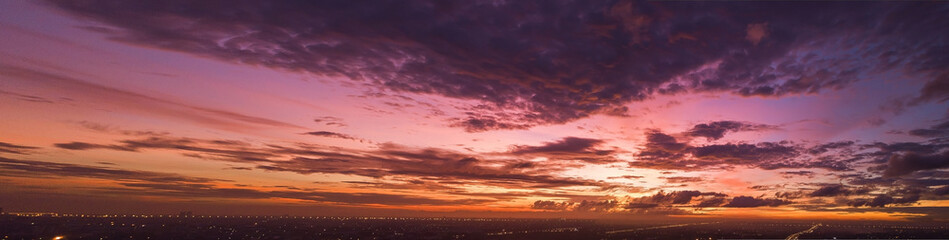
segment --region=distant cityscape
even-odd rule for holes
[[[946,239],[949,235],[949,226],[937,223],[858,221],[724,220],[686,219],[679,222],[660,221],[644,222],[629,222],[583,219],[460,218],[440,217],[371,217],[292,216],[200,215],[187,210],[174,214],[86,214],[39,212],[13,212],[0,214],[0,236],[5,239],[260,239],[633,239]]]

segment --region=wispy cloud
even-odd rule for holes
[[[4,76],[13,81],[20,81],[26,84],[42,84],[45,88],[59,89],[88,98],[101,100],[116,106],[126,107],[135,111],[145,111],[151,114],[157,114],[162,116],[180,119],[212,127],[233,127],[237,129],[253,129],[263,127],[293,128],[302,129],[303,127],[292,124],[266,118],[247,115],[235,112],[181,103],[171,100],[149,96],[134,92],[101,85],[69,76],[65,76],[53,73],[7,65],[0,65],[0,75]]]

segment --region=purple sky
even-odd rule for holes
[[[949,32],[949,5],[944,2],[834,2],[420,1],[200,1],[1,1],[0,6],[0,180],[0,206],[6,210],[108,213],[170,213],[187,209],[209,214],[253,214],[558,217],[758,217],[909,220],[949,221],[949,135]]]

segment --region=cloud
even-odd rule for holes
[[[272,3],[249,1],[195,4],[191,2],[54,1],[50,4],[66,12],[108,25],[110,38],[132,44],[211,57],[222,60],[329,76],[347,77],[381,90],[437,95],[475,101],[470,117],[455,118],[452,125],[475,131],[522,129],[538,125],[559,124],[601,113],[614,113],[626,103],[646,99],[657,93],[722,92],[748,96],[779,96],[814,93],[828,89],[840,89],[862,79],[863,73],[903,66],[911,73],[927,78],[943,79],[942,39],[947,35],[937,31],[949,21],[942,18],[946,10],[918,3],[866,3],[856,4],[822,3],[816,5],[774,4],[737,5],[713,2],[692,6],[660,2],[637,3],[564,1],[542,3],[512,2],[496,3],[407,1],[362,4],[308,1]],[[922,92],[922,99],[943,99],[941,80],[931,81]],[[866,24],[869,16],[879,17],[879,24]],[[710,13],[703,9],[718,9]]]
[[[511,154],[518,155],[544,156],[556,160],[579,160],[590,163],[605,163],[618,161],[612,157],[614,150],[604,150],[596,149],[597,146],[602,144],[604,140],[596,139],[573,137],[566,137],[560,140],[552,142],[547,142],[541,145],[537,146],[516,145],[512,147]]]
[[[868,149],[877,149],[877,151],[860,154],[864,158],[872,158],[873,162],[880,164],[876,166],[871,166],[868,170],[878,173],[882,172],[885,177],[894,177],[909,174],[919,170],[924,170],[932,168],[939,168],[941,160],[945,156],[939,156],[941,151],[945,154],[945,149],[949,148],[949,144],[939,141],[932,141],[923,143],[913,142],[875,143],[862,145],[861,148]],[[890,162],[894,164],[890,168]]]
[[[563,211],[590,212],[621,212],[637,214],[691,214],[691,212],[686,210],[680,209],[680,207],[715,207],[720,206],[724,203],[724,199],[727,195],[720,193],[693,191],[693,190],[686,191],[674,191],[670,192],[660,191],[653,195],[634,198],[627,197],[616,198],[558,202],[546,200],[539,200],[531,204],[531,208],[536,209]],[[693,205],[691,204],[697,201],[700,203]],[[761,200],[764,201],[774,201],[772,200]],[[769,202],[772,205],[776,204]]]
[[[894,198],[890,196],[884,195],[878,195],[871,199],[861,199],[853,200],[850,204],[851,206],[856,207],[866,206],[869,207],[885,207],[892,204],[901,205],[905,205],[917,202],[920,196],[918,195],[913,195],[900,198]]]
[[[792,203],[786,200],[776,199],[772,199],[758,198],[747,196],[736,196],[731,201],[721,207],[744,208],[762,207],[764,206],[773,207],[785,205]]]
[[[860,157],[842,158],[851,156],[853,143],[832,143],[820,144],[809,148],[789,141],[749,143],[741,142],[693,146],[686,142],[680,142],[673,136],[654,130],[648,130],[646,134],[646,142],[637,154],[638,160],[629,162],[630,167],[675,170],[695,170],[713,168],[725,168],[733,166],[750,166],[769,170],[785,168],[821,168],[833,171],[845,171],[852,170],[850,166],[853,162],[864,159]],[[830,154],[820,155],[831,151],[836,154]],[[887,145],[880,143],[879,148]]]
[[[933,194],[940,196],[947,195],[949,195],[949,185],[947,185],[933,190]]]
[[[17,93],[4,91],[0,90],[0,95],[9,95],[14,97],[19,100],[24,101],[38,103],[55,103],[55,101],[42,97],[31,95]]]
[[[536,200],[531,206],[532,209],[555,210],[561,211],[565,210],[572,205],[574,205],[572,203],[564,202],[560,202],[541,200]]]
[[[831,185],[822,187],[816,190],[809,194],[809,196],[816,197],[823,197],[836,196],[849,195],[851,192],[845,186],[837,184],[839,185]]]
[[[948,121],[935,125],[929,128],[915,129],[908,132],[910,135],[929,138],[949,136],[949,121]]]
[[[102,149],[108,149],[124,151],[135,151],[135,149],[120,146],[116,145],[104,145],[96,144],[81,142],[71,142],[67,143],[57,143],[53,145],[59,148],[71,150],[79,150]]]
[[[702,201],[698,204],[695,205],[695,207],[700,208],[711,207],[715,207],[723,205],[725,203],[726,199],[722,197],[715,197],[717,198],[713,198]]]
[[[624,208],[629,209],[650,209],[659,207],[659,204],[651,203],[629,203],[625,205]]]
[[[647,140],[646,147],[653,149],[672,152],[675,151],[680,151],[686,148],[688,146],[684,143],[679,143],[675,138],[671,136],[658,131],[651,131],[646,133]]]
[[[533,187],[537,188],[575,186],[587,186],[608,187],[607,183],[578,178],[558,177],[548,173],[543,165],[528,164],[517,167],[505,166],[492,166],[492,162],[484,162],[476,156],[438,148],[413,148],[390,143],[378,145],[376,150],[356,150],[309,144],[300,144],[287,146],[272,144],[257,146],[242,141],[226,140],[213,140],[164,136],[153,136],[140,139],[122,140],[115,144],[100,144],[77,142],[55,144],[58,148],[78,150],[105,149],[123,151],[161,150],[179,152],[186,156],[209,160],[254,164],[256,169],[307,174],[321,173],[354,175],[376,178],[391,176],[422,177],[440,181],[468,181],[464,184],[481,184],[506,187]]]
[[[324,131],[315,131],[313,132],[308,132],[303,134],[305,134],[314,136],[325,137],[338,138],[352,140],[357,140],[357,138],[344,134],[334,132]]]
[[[22,154],[28,154],[31,150],[36,149],[37,149],[37,147],[27,146],[18,145],[9,143],[1,142],[0,143],[0,153]]]
[[[318,123],[322,123],[327,126],[333,126],[344,127],[348,125],[346,124],[345,124],[341,118],[329,116],[323,116],[325,117],[321,117],[314,119],[314,122]]]
[[[652,197],[652,202],[668,202],[672,204],[686,204],[691,202],[692,198],[704,194],[698,191],[676,191],[668,194],[663,195],[662,192],[658,193]]]
[[[634,167],[643,167],[663,169],[677,169],[682,167],[686,167],[686,164],[680,164],[685,156],[684,151],[688,146],[686,143],[680,143],[672,136],[654,130],[646,133],[646,143],[642,145],[644,148],[636,155],[643,160],[628,163]]]
[[[576,204],[573,210],[575,211],[588,212],[604,212],[609,211],[619,206],[619,202],[615,200],[609,199],[611,200],[594,201],[590,201],[584,200],[577,203]]]
[[[910,135],[922,137],[938,137],[947,135],[949,132],[945,129],[913,129],[908,132]]]
[[[628,175],[624,175],[620,176],[608,177],[608,179],[639,179],[644,178],[644,176]]]
[[[156,131],[144,130],[146,131],[134,130],[127,130],[111,125],[98,123],[94,122],[84,121],[74,122],[78,125],[89,130],[103,133],[118,134],[129,136],[158,136],[169,135],[169,132]]]
[[[411,195],[389,194],[365,192],[335,192],[306,190],[302,191],[262,190],[251,188],[222,187],[217,184],[231,182],[227,180],[185,176],[177,174],[148,171],[131,170],[85,165],[13,159],[0,157],[0,176],[7,176],[37,178],[48,178],[52,177],[61,178],[71,177],[92,178],[114,181],[125,188],[104,188],[90,187],[94,193],[107,194],[118,194],[122,196],[158,196],[175,197],[188,199],[205,198],[228,198],[251,199],[285,198],[324,203],[330,202],[344,204],[379,204],[395,206],[402,205],[451,205],[477,204],[493,201],[485,198],[473,199],[441,199],[422,197]]]
[[[689,205],[695,198],[702,197],[706,200],[710,198],[717,198],[726,196],[724,193],[704,192],[692,190],[687,190],[685,191],[672,191],[670,192],[660,191],[653,195],[633,199],[629,200],[631,204],[637,204],[638,208],[642,208],[646,206],[654,205],[660,207],[672,207],[672,205]]]
[[[679,176],[675,177],[658,177],[661,179],[666,179],[664,180],[668,183],[676,184],[679,183],[693,183],[704,182],[705,180],[704,178],[700,177],[684,177]]]
[[[806,151],[813,155],[816,155],[826,153],[832,150],[841,149],[847,148],[852,146],[856,143],[853,141],[839,141],[837,142],[832,142],[828,143],[820,144],[811,148]]]
[[[778,127],[764,124],[757,124],[744,122],[730,121],[717,121],[715,122],[705,123],[696,125],[687,132],[688,135],[698,137],[704,137],[713,140],[717,140],[723,138],[726,132],[753,131],[758,131],[778,129],[776,128]]]
[[[602,140],[585,138],[571,137],[567,137],[555,142],[549,142],[541,146],[517,146],[512,152],[516,154],[543,153],[587,153],[595,146],[603,142]]]
[[[883,177],[896,177],[906,175],[917,171],[934,169],[949,168],[949,153],[927,155],[923,155],[915,153],[907,153],[905,154],[891,156],[887,161],[886,166],[883,172]]]
[[[449,206],[471,204],[481,204],[493,201],[489,199],[442,199],[423,197],[416,195],[393,194],[364,192],[338,192],[305,190],[301,191],[279,190],[261,190],[249,188],[237,188],[187,184],[149,183],[125,183],[124,186],[138,189],[114,189],[108,192],[129,195],[166,196],[190,198],[221,198],[244,199],[259,199],[282,198],[302,200],[313,203],[330,203],[348,205],[358,205],[369,204],[393,206],[417,205],[432,205]],[[143,189],[148,191],[145,193],[140,193]],[[139,191],[139,193],[132,192]]]
[[[802,171],[784,171],[780,173],[783,175],[785,175],[785,178],[792,178],[795,176],[813,177],[816,174],[812,171],[800,170]]]
[[[927,101],[946,102],[944,101],[949,100],[949,71],[945,71],[939,74],[934,77],[934,80],[927,82],[921,90],[921,95],[912,103],[917,103]]]
[[[778,143],[763,142],[755,144],[733,144],[707,145],[693,148],[692,153],[696,158],[705,159],[715,159],[739,164],[744,163],[763,162],[796,156],[797,152],[796,148]]]
[[[176,118],[208,126],[220,128],[234,128],[239,131],[264,127],[273,128],[273,127],[302,129],[303,127],[288,123],[261,117],[252,116],[240,113],[224,110],[192,105],[154,97],[130,91],[115,88],[94,83],[71,76],[67,76],[25,68],[0,64],[0,75],[11,81],[20,81],[24,84],[41,84],[44,88],[57,90],[67,94],[78,94],[85,98],[106,102],[111,106],[121,107],[136,111],[147,109],[146,113]]]
[[[123,140],[118,144],[97,144],[81,142],[59,143],[53,145],[62,149],[76,150],[107,149],[113,150],[137,152],[146,149],[170,150],[183,151],[187,156],[215,160],[220,160],[236,162],[268,162],[275,158],[280,154],[264,150],[251,148],[249,143],[238,141],[207,140],[187,138],[177,138],[165,136],[153,136],[147,138],[132,140]]]
[[[195,177],[189,177],[176,174],[145,171],[126,170],[107,167],[48,162],[43,161],[21,160],[0,157],[0,175],[9,176],[32,177],[44,178],[45,177],[82,177],[124,181],[165,182],[179,182],[193,184],[204,184],[224,180]]]
[[[455,122],[450,126],[459,127],[463,127],[468,132],[481,132],[495,130],[502,130],[525,129],[531,127],[531,124],[525,124],[512,121],[506,121],[502,118],[491,116],[470,114],[473,115],[463,119],[459,118],[454,120]]]

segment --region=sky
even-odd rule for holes
[[[949,221],[949,31],[949,3],[938,1],[891,2],[489,1],[0,1],[0,206],[6,211],[79,213],[166,214],[189,210],[199,214],[236,215],[531,217],[565,217],[622,219],[689,218],[761,218],[926,221]]]

